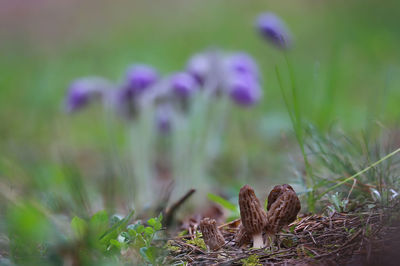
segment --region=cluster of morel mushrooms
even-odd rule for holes
[[[267,212],[264,210],[255,194],[254,190],[248,185],[243,186],[240,190],[239,195],[239,203],[241,219],[241,224],[235,238],[236,246],[240,247],[249,244],[253,241],[253,248],[262,248],[266,246],[271,246],[275,239],[275,235],[281,230],[286,227],[296,219],[297,215],[301,208],[300,202],[293,188],[287,184],[275,186],[268,196]],[[204,218],[200,223],[200,228],[205,243],[211,251],[217,251],[225,244],[225,240],[222,234],[219,230],[214,219]]]

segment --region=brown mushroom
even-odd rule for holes
[[[239,202],[240,212],[242,224],[244,228],[247,233],[253,240],[253,248],[260,248],[264,246],[264,243],[262,235],[267,220],[267,216],[253,190],[249,185],[245,185],[240,189],[239,196]]]
[[[273,203],[281,196],[285,193],[289,195],[289,194],[294,195],[293,199],[291,199],[293,210],[292,212],[289,212],[289,217],[288,215],[286,222],[287,220],[288,224],[292,223],[296,219],[297,215],[301,208],[301,205],[299,200],[294,190],[291,185],[286,184],[282,184],[284,185],[278,185],[273,188],[270,193],[268,197],[267,211],[268,210],[269,211]],[[294,192],[294,194],[292,193],[291,192]]]
[[[267,210],[269,210],[272,204],[273,203],[277,200],[279,196],[283,194],[283,192],[289,189],[293,190],[293,188],[289,185],[286,184],[282,185],[276,185],[271,191],[268,196]]]
[[[205,244],[209,247],[209,249],[213,251],[217,251],[219,249],[225,244],[225,240],[222,234],[216,225],[216,221],[213,219],[208,218],[204,218],[200,223],[200,229],[202,233]]]
[[[287,226],[291,223],[296,219],[297,215],[301,208],[300,202],[294,190],[290,185],[285,184],[283,185],[275,186],[271,192],[268,197],[267,214],[267,221],[265,229],[268,237],[274,239],[275,236],[282,228]]]
[[[235,239],[234,239],[236,247],[241,247],[250,243],[251,243],[251,238],[247,233],[243,225],[241,224],[235,236]]]

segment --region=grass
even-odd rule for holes
[[[310,163],[310,157],[306,151],[305,136],[304,132],[307,128],[302,118],[302,113],[300,107],[301,102],[299,98],[299,90],[294,76],[293,69],[287,54],[284,53],[286,64],[288,70],[291,89],[290,97],[285,90],[279,68],[276,65],[276,74],[286,108],[290,118],[295,136],[301,152],[306,172],[304,177],[308,212],[309,211],[313,213],[316,211],[316,203],[325,195],[350,181],[356,182],[356,178],[397,154],[400,150],[399,148],[383,156],[363,169],[357,171],[352,165],[353,156],[349,155],[343,162],[340,152],[350,152],[345,149],[338,150],[336,144],[324,149],[320,148],[328,142],[333,143],[337,141],[328,137],[316,138],[314,137],[322,134],[314,126],[308,136],[311,140],[308,145],[316,147],[321,152],[314,152],[312,155],[323,161],[330,160],[331,165],[327,166],[334,171],[338,167],[346,168],[348,165],[352,168],[350,172],[358,171],[348,178],[337,178],[333,181],[334,185],[328,187],[327,183],[323,182],[326,178],[317,179],[313,173],[313,168]],[[382,184],[387,182],[389,177],[387,172],[383,172],[377,176],[375,172],[374,178],[379,183],[375,186],[382,189]],[[364,140],[365,147],[367,148],[365,156],[369,159],[372,151],[368,150],[369,145],[368,140]],[[349,144],[348,149],[355,149],[350,145],[355,145],[353,141],[349,140]],[[321,192],[316,191],[322,187],[327,187],[325,191]],[[375,149],[378,150],[380,144],[377,143]],[[391,167],[389,162],[387,170]],[[396,190],[400,189],[396,186]],[[382,194],[378,192],[378,195]],[[350,137],[345,138],[350,139]]]
[[[331,191],[335,190],[336,188],[345,184],[350,181],[352,181],[356,179],[359,176],[363,174],[371,169],[376,166],[400,152],[400,148],[399,148],[383,157],[377,161],[360,171],[353,175],[341,181],[337,181],[338,183],[330,187],[326,190],[320,194],[319,194],[317,199],[321,199],[324,195]]]
[[[289,73],[291,89],[291,96],[292,101],[290,101],[287,95],[283,86],[282,78],[278,67],[276,67],[276,72],[279,84],[286,108],[288,112],[296,138],[304,161],[306,172],[306,178],[305,178],[308,191],[307,194],[307,199],[308,207],[311,212],[315,212],[315,193],[314,189],[315,181],[311,166],[308,159],[305,148],[304,141],[304,136],[303,132],[304,128],[302,117],[302,114],[300,110],[300,100],[298,96],[298,90],[292,67],[287,54],[285,54],[285,59]]]

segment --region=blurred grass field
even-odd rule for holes
[[[300,1],[296,3],[276,3],[261,1],[246,2],[242,1],[173,1],[168,3],[156,3],[143,1],[127,2],[122,1],[111,5],[105,1],[82,3],[78,1],[51,3],[44,1],[24,7],[6,6],[13,1],[5,1],[3,12],[15,11],[2,19],[8,20],[1,32],[2,59],[0,63],[0,119],[1,149],[3,157],[28,167],[51,163],[58,148],[83,152],[87,148],[101,151],[101,144],[107,136],[103,131],[101,118],[96,117],[94,108],[74,117],[68,117],[63,112],[62,106],[66,88],[71,80],[77,77],[89,75],[99,75],[117,81],[121,79],[126,67],[133,62],[143,62],[152,64],[165,74],[181,69],[190,55],[210,47],[232,50],[245,50],[254,56],[260,65],[264,82],[264,96],[262,102],[254,109],[235,113],[226,133],[228,151],[225,157],[228,164],[217,172],[227,178],[236,172],[244,153],[253,169],[272,164],[272,174],[279,173],[281,158],[275,154],[283,148],[279,142],[280,134],[291,128],[278,87],[274,67],[283,64],[282,55],[258,37],[253,26],[255,16],[262,11],[271,10],[283,16],[295,37],[295,47],[291,53],[299,89],[304,117],[324,130],[335,123],[349,131],[365,129],[366,125],[378,120],[388,126],[395,125],[400,114],[398,103],[400,99],[400,54],[398,50],[400,42],[400,30],[397,18],[400,6],[396,1],[387,1],[383,4],[372,1],[333,2],[323,1]]]
[[[2,156],[28,165],[52,162],[52,153],[59,144],[69,149],[96,148],[105,136],[100,128],[101,123],[92,110],[73,118],[67,117],[62,111],[63,98],[69,82],[79,76],[100,75],[117,81],[121,79],[125,69],[131,62],[143,62],[152,64],[165,74],[181,69],[190,55],[210,47],[232,50],[244,50],[255,56],[261,67],[264,81],[264,97],[260,105],[243,113],[236,112],[225,135],[229,140],[229,160],[237,163],[244,148],[252,163],[263,165],[282,147],[276,143],[280,133],[290,128],[275,76],[274,67],[283,63],[281,54],[268,45],[256,35],[253,25],[255,16],[262,11],[273,10],[285,19],[295,37],[295,47],[291,53],[301,96],[302,110],[306,119],[325,129],[335,123],[350,131],[361,130],[376,119],[389,126],[396,124],[400,111],[398,104],[400,97],[399,58],[400,30],[397,18],[400,8],[398,1],[386,1],[380,4],[373,1],[332,2],[326,1],[301,1],[294,3],[277,3],[261,1],[174,1],[166,3],[139,1],[122,1],[111,4],[104,1],[39,2],[24,5],[5,1],[2,13],[15,11],[3,17],[5,27],[1,32],[2,59],[0,63],[0,103],[1,113],[0,124]],[[246,125],[246,132],[239,132],[240,125]]]
[[[47,173],[50,177],[64,157],[73,158],[83,176],[96,177],[107,174],[105,164],[109,157],[106,143],[108,137],[97,107],[70,117],[63,112],[63,100],[69,82],[79,76],[98,75],[117,81],[121,80],[126,67],[134,61],[152,64],[165,74],[182,69],[191,54],[212,47],[228,50],[245,50],[255,57],[262,70],[264,96],[262,102],[254,108],[245,111],[234,110],[225,133],[225,151],[213,169],[213,175],[238,185],[250,178],[269,185],[276,183],[276,179],[290,180],[288,173],[288,153],[295,149],[290,124],[279,89],[274,69],[276,65],[284,65],[283,55],[264,42],[254,31],[254,19],[261,12],[270,10],[280,15],[286,22],[294,35],[295,47],[290,53],[299,89],[302,112],[306,120],[325,130],[336,124],[349,133],[365,129],[377,121],[390,128],[397,125],[400,112],[399,104],[400,98],[400,29],[398,19],[400,3],[394,0],[382,1],[304,1],[276,3],[271,1],[170,1],[166,2],[146,1],[116,1],[112,3],[105,1],[42,1],[26,4],[6,0],[2,3],[1,24],[7,26],[1,29],[0,94],[0,149],[2,162],[14,170],[13,165],[35,178],[27,180],[40,187]],[[15,174],[2,172],[9,177]]]

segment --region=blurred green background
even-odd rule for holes
[[[63,106],[68,84],[76,78],[90,75],[103,76],[116,82],[122,81],[127,66],[135,62],[151,64],[165,74],[181,70],[191,55],[213,47],[229,51],[246,51],[256,58],[262,71],[264,97],[258,105],[248,109],[233,108],[223,135],[223,152],[214,163],[209,175],[214,189],[210,192],[224,196],[234,202],[238,188],[247,182],[255,187],[259,196],[263,198],[274,184],[292,182],[304,167],[276,78],[275,65],[282,70],[285,86],[290,87],[283,54],[259,37],[254,27],[255,18],[260,12],[273,11],[287,23],[294,36],[295,46],[289,53],[295,74],[304,121],[310,122],[323,132],[327,132],[333,126],[341,128],[345,135],[380,127],[386,129],[398,129],[400,93],[400,2],[396,0],[377,1],[373,0],[336,1],[320,0],[279,1],[207,0],[132,1],[126,0],[38,0],[34,1],[0,0],[0,232],[0,259],[13,253],[14,259],[26,258],[38,252],[50,254],[54,243],[68,243],[71,219],[75,214],[84,219],[105,208],[110,214],[119,213],[126,214],[124,188],[126,183],[117,181],[126,177],[115,169],[115,160],[130,160],[116,153],[112,146],[100,106],[93,106],[73,115],[65,114]],[[117,145],[124,146],[124,124],[117,121],[115,127]],[[36,262],[28,258],[28,264]]]
[[[278,86],[274,67],[284,65],[283,55],[259,37],[254,28],[255,17],[261,12],[274,11],[284,19],[294,35],[295,47],[290,53],[299,89],[302,111],[306,119],[324,130],[337,123],[348,133],[360,130],[377,120],[389,127],[396,126],[400,112],[400,24],[398,18],[400,11],[400,2],[395,0],[377,1],[370,0],[340,1],[303,0],[299,1],[274,1],[204,0],[137,1],[117,0],[25,1],[2,0],[0,4],[0,48],[1,52],[0,71],[0,145],[2,168],[1,177],[8,182],[20,182],[27,186],[20,193],[28,197],[32,191],[51,191],[55,194],[68,193],[61,187],[64,178],[58,164],[66,158],[77,167],[87,183],[107,175],[109,156],[106,143],[107,137],[98,108],[93,107],[71,117],[63,112],[63,98],[70,81],[80,76],[99,75],[115,81],[122,80],[126,67],[131,63],[140,62],[152,64],[164,74],[182,69],[192,54],[211,47],[234,51],[243,50],[255,57],[262,71],[264,96],[260,104],[248,110],[234,109],[225,136],[227,144],[223,154],[214,167],[213,174],[233,185],[243,184],[250,177],[264,184],[262,190],[280,180],[290,180],[288,154],[297,149],[291,133],[291,127]],[[84,195],[99,189],[89,185]],[[71,187],[82,188],[78,183]]]

